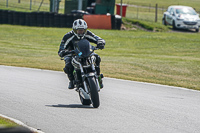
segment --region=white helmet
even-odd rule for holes
[[[78,19],[74,21],[73,24],[73,28],[72,26],[75,35],[80,39],[82,39],[82,37],[84,37],[87,30],[87,23],[82,19]],[[84,33],[82,34],[78,34],[77,31],[79,29],[84,29]]]

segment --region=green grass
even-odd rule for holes
[[[28,12],[38,11],[38,10],[41,11],[49,12],[50,10],[50,0],[44,0],[41,6],[41,7],[40,6],[40,5],[42,1],[43,0],[32,0],[32,5],[31,3],[30,5],[30,0],[21,0],[20,4],[19,2],[18,4],[18,0],[9,0],[8,3],[8,7],[6,7],[6,1],[4,0],[0,0],[0,9],[11,10],[17,11]],[[59,13],[64,13],[64,5],[65,1],[63,0],[62,0],[59,5],[60,5],[59,8]],[[31,4],[31,9],[30,11],[30,6]],[[40,7],[40,10],[39,8],[39,7]]]
[[[155,9],[151,9],[150,12],[148,10],[150,9],[139,7],[138,6],[138,10],[136,7],[128,7],[126,13],[126,18],[133,19],[141,20],[146,21],[155,22]],[[162,19],[163,13],[165,11],[159,10],[158,9],[157,18],[157,23],[161,23],[160,24],[162,23]]]
[[[0,128],[4,128],[8,131],[7,132],[15,129],[16,128],[21,127],[21,125],[19,125],[13,121],[10,120],[0,116]],[[32,133],[36,133],[38,132],[34,132]],[[2,130],[1,129],[1,131],[2,131]],[[19,132],[19,131],[18,130],[18,132]]]
[[[171,5],[185,5],[193,7],[199,10],[200,8],[199,9],[200,5],[200,0],[189,0],[191,1],[187,0],[141,0],[143,1],[139,0],[123,0],[123,3],[133,4],[137,5],[146,6],[152,5],[150,6],[155,6],[155,4],[157,4],[161,7],[167,7]],[[122,1],[120,0],[116,0],[116,3],[120,3]]]
[[[150,31],[163,32],[169,31],[169,30],[168,26],[165,26],[159,23],[156,23],[142,20],[132,19],[126,18],[122,18],[123,23],[130,27],[130,25],[137,25],[143,27],[145,29],[146,29]]]
[[[104,50],[100,50],[96,52],[102,57],[101,70],[104,74],[105,77],[110,77],[124,79],[147,82],[183,87],[200,90],[200,43],[199,33],[174,33],[156,32],[130,31],[108,30],[96,30],[92,29],[91,31],[98,35],[106,40],[106,46]],[[71,30],[67,28],[52,28],[30,27],[22,26],[0,25],[0,65],[6,65],[28,67],[61,71],[64,66],[64,62],[58,57],[57,53],[61,39],[65,33]]]
[[[2,117],[0,117],[0,128],[1,126],[10,127],[17,126],[17,124],[12,121],[9,120]]]

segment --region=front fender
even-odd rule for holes
[[[85,75],[87,77],[94,77],[95,75],[96,74],[92,72]]]

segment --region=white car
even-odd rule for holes
[[[172,25],[173,27],[173,29],[179,29],[177,28],[184,29],[195,29],[197,33],[198,31],[199,33],[200,21],[199,14],[197,14],[195,10],[191,7],[185,6],[169,6],[166,12],[164,12],[162,20],[162,23],[165,25]]]

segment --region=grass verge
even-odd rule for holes
[[[155,23],[153,22],[140,20],[127,18],[124,18],[122,19],[123,23],[129,23],[129,25],[131,24],[140,26],[145,29],[153,32],[164,32],[169,31],[169,28],[168,27],[163,25],[159,23]]]
[[[17,126],[17,124],[10,120],[4,118],[0,116],[0,128],[1,126],[10,127]]]
[[[183,87],[193,89],[200,90],[200,43],[199,33],[175,33],[134,31],[104,30],[96,30],[92,29],[90,30],[106,40],[106,46],[104,50],[100,50],[96,52],[102,57],[101,70],[105,77],[110,77],[124,79],[147,82],[169,85]],[[64,62],[60,60],[57,54],[60,42],[65,33],[72,29],[66,28],[52,28],[32,27],[22,26],[0,25],[0,65],[6,65],[28,67],[61,71],[64,66]]]

